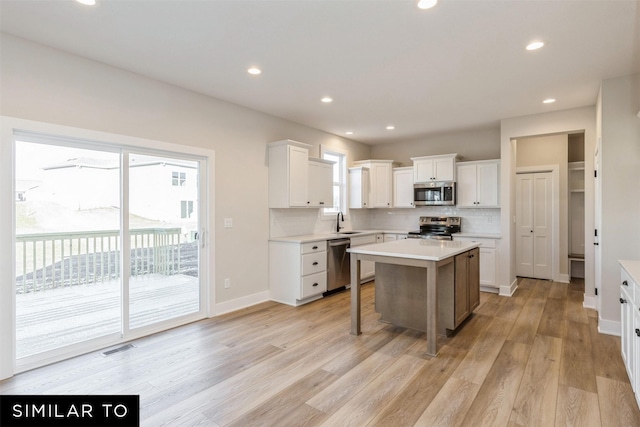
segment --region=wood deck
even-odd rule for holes
[[[362,336],[350,336],[349,293],[340,293],[297,308],[269,302],[137,340],[133,349],[103,358],[96,352],[27,372],[0,383],[0,393],[68,394],[139,394],[141,398],[141,425],[146,426],[459,426],[640,426],[640,415],[620,355],[620,339],[598,333],[596,312],[582,308],[583,289],[576,285],[524,279],[512,298],[482,293],[480,305],[454,336],[441,339],[438,358],[425,357],[425,335],[379,322],[374,309],[374,286],[365,284],[362,291]]]
[[[17,327],[16,333],[18,358],[84,341],[120,331],[121,301],[120,283],[117,279],[102,283],[72,286],[16,295]],[[199,307],[198,279],[188,275],[172,275],[151,274],[130,279],[131,298],[130,311],[130,327],[134,328],[195,312]]]

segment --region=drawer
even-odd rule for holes
[[[300,299],[304,299],[327,291],[327,276],[326,272],[322,272],[306,276],[304,276],[301,281]]]
[[[375,244],[377,241],[376,235],[372,233],[372,235],[363,236],[351,237],[350,240],[350,244],[352,247],[369,244]]]
[[[463,237],[455,237],[454,235],[454,240],[459,241],[464,241],[476,243],[479,243],[481,248],[496,248],[496,240],[494,239],[479,238]]]
[[[301,244],[301,254],[305,254],[317,252],[322,252],[327,250],[327,242],[325,241],[315,241],[317,242],[313,242],[305,243]]]
[[[321,252],[319,253],[313,253],[302,255],[302,275],[304,276],[320,272],[326,271],[327,261],[327,252]]]
[[[636,285],[633,280],[627,272],[623,269],[621,269],[621,292],[623,291],[627,294],[629,299],[632,304],[637,306]]]

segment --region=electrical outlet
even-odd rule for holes
[[[230,278],[225,278],[224,281],[224,287],[225,289],[229,289],[231,285],[231,283]]]
[[[233,222],[232,218],[224,218],[224,228],[232,228],[233,226]]]

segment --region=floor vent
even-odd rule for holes
[[[124,351],[126,351],[132,348],[135,348],[136,346],[132,344],[126,344],[126,345],[110,350],[106,351],[100,354],[104,357],[110,356],[110,355]]]

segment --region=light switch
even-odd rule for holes
[[[224,218],[224,228],[231,228],[233,227],[233,223],[232,218]]]

